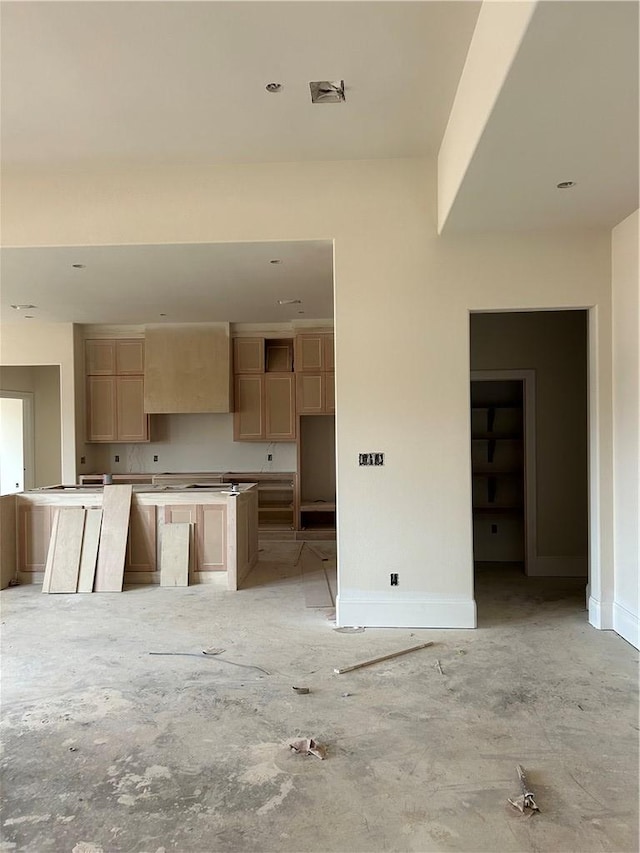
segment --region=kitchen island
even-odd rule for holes
[[[235,591],[258,559],[258,516],[256,483],[239,484],[236,493],[231,493],[230,484],[207,484],[181,485],[133,485],[124,578],[124,584],[152,584],[160,582],[160,558],[164,525],[174,523],[191,523],[193,533],[190,551],[190,583],[214,583]],[[13,496],[15,500],[16,557],[18,580],[23,583],[42,583],[54,515],[60,507],[102,507],[103,487],[74,485],[36,489]]]

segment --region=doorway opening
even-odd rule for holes
[[[29,392],[0,391],[0,495],[19,493],[34,486],[34,415],[33,394]]]
[[[510,312],[472,314],[470,320],[470,396],[474,575],[479,616],[483,622],[483,602],[503,590],[503,602],[550,600],[567,595],[575,607],[584,610],[585,589],[588,579],[588,346],[587,311],[581,310]]]

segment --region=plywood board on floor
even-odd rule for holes
[[[95,592],[118,592],[122,591],[132,489],[132,485],[107,485],[103,491],[103,515],[94,588]]]
[[[191,525],[187,523],[171,523],[163,526],[162,534],[160,586],[165,587],[188,587],[189,577],[189,546],[191,535]]]
[[[89,508],[86,513],[78,582],[77,593],[89,593],[93,591],[100,535],[102,516],[102,510],[98,508]]]
[[[289,566],[294,566],[298,563],[302,549],[303,543],[293,541],[263,541],[260,538],[259,547],[259,559],[261,563],[277,563]]]
[[[49,588],[49,593],[75,593],[77,589],[84,526],[85,512],[84,508],[76,507],[58,510],[58,522],[51,571],[51,578]]]

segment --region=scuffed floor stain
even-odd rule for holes
[[[1,726],[5,728],[33,731],[49,727],[63,727],[70,723],[81,724],[94,723],[112,714],[123,714],[129,711],[133,703],[126,699],[119,690],[91,687],[82,691],[59,696],[53,699],[46,699],[30,704],[27,710],[12,713],[8,708]]]
[[[4,826],[12,826],[27,823],[38,823],[47,821],[51,818],[51,814],[46,814],[42,815],[26,815],[14,818],[9,818],[4,821]]]
[[[293,781],[290,779],[286,779],[280,786],[280,792],[269,800],[257,810],[257,814],[262,815],[267,813],[280,805],[281,805],[293,788]]]

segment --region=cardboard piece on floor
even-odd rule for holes
[[[53,521],[50,536],[43,580],[42,591],[44,593],[50,593],[51,574],[53,563],[53,558],[55,550],[55,544],[57,533],[59,510],[55,508],[54,512]]]
[[[91,593],[93,589],[100,535],[102,516],[102,510],[98,508],[91,508],[86,510],[84,533],[81,554],[77,593]]]
[[[188,523],[172,523],[163,525],[162,533],[160,585],[163,587],[188,586],[189,576],[189,544],[192,526]]]
[[[124,570],[132,490],[132,485],[104,485],[103,491],[102,522],[94,587],[94,592],[121,592],[123,586]]]
[[[71,508],[63,508],[58,511],[58,523],[51,572],[49,593],[75,593],[77,589],[79,569],[84,527],[85,511],[81,506]]]

